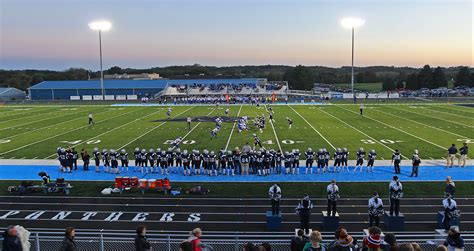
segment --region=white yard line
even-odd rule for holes
[[[395,150],[386,145],[372,137],[360,130],[351,125],[344,121],[329,113],[321,109],[320,111],[334,118],[348,126],[353,129],[364,135],[369,138],[381,145],[393,152],[395,151]],[[403,155],[402,156],[403,158],[408,159],[410,159]]]
[[[190,134],[194,131],[194,129],[198,127],[202,122],[198,122],[189,132],[182,137],[182,141]],[[212,114],[217,108],[215,108],[209,112],[206,116],[208,116]]]
[[[474,112],[471,112],[469,109],[469,107],[464,107],[464,110],[462,110],[454,108],[454,107],[463,108],[463,106],[456,105],[452,104],[448,105],[440,106],[437,107],[443,108],[454,111],[467,113],[472,114],[474,114]]]
[[[44,139],[33,142],[19,147],[13,149],[5,152],[0,153],[0,155],[3,155],[8,153],[13,152],[17,150],[25,148],[35,144],[40,143],[45,141],[62,135],[79,130],[80,129],[88,127],[90,125],[85,125],[65,132],[48,137]],[[107,119],[100,121],[103,122],[125,115],[129,113],[136,112],[133,110],[126,113],[123,113],[116,116],[111,117]]]
[[[137,140],[148,134],[158,128],[167,123],[169,121],[165,121],[154,127],[145,133],[144,133],[130,141],[124,145],[116,149],[120,149],[124,148]],[[183,114],[193,108],[195,106],[193,106],[175,116],[176,117]]]
[[[373,109],[374,111],[383,113],[389,115],[406,120],[410,121],[411,122],[419,124],[425,126],[442,131],[459,137],[464,138],[470,138],[468,137],[451,132],[446,130],[429,125],[410,119],[400,116],[389,113],[375,109]],[[396,109],[398,110],[400,109],[394,108],[392,109]],[[408,111],[411,113],[414,113],[410,111]]]
[[[231,130],[230,134],[225,147],[225,150],[226,152],[230,143],[233,132],[237,123],[237,122],[236,120],[233,124],[233,126]],[[237,118],[238,120],[238,116],[239,116],[243,105],[241,105],[237,114]]]
[[[1,121],[0,124],[3,123],[5,123],[21,119],[34,117],[48,114],[56,112],[58,112],[58,110],[54,110],[54,111],[43,113],[41,113],[30,116],[25,117],[21,116],[19,118],[7,120],[5,121]],[[12,114],[11,116],[13,116]]]
[[[22,126],[34,123],[40,122],[45,120],[54,119],[62,117],[76,114],[84,112],[85,111],[78,111],[80,112],[75,112],[58,116],[50,117],[39,120],[37,120],[25,123],[12,126],[3,128],[0,128],[0,131],[12,128],[22,127]]]
[[[391,128],[395,129],[406,134],[416,138],[433,145],[445,150],[446,150],[446,147],[441,146],[428,140],[422,138],[412,134],[400,129],[385,123],[367,116],[365,114],[363,117],[384,125]],[[335,106],[350,112],[353,113],[358,114],[360,113],[358,113],[342,107],[340,106]]]
[[[272,120],[269,120],[270,123],[272,127],[276,141],[278,145],[280,152],[283,153],[283,151],[281,147],[280,141],[277,135],[274,125]],[[267,107],[265,104],[265,109],[267,112]]]
[[[429,110],[429,111],[442,113],[447,114],[453,116],[457,116],[461,118],[468,119],[472,119],[472,117],[469,117],[457,114],[447,112],[443,111],[436,110],[432,109],[430,109],[427,107],[423,107],[423,109]]]
[[[156,111],[141,117],[128,122],[117,127],[115,127],[100,134],[96,135],[93,137],[86,140],[84,141],[89,141],[97,138],[98,137],[105,135],[112,132],[116,130],[124,127],[130,124],[141,120],[145,118],[155,114],[159,112],[161,112],[164,110],[158,110]],[[48,159],[57,155],[54,153],[44,158],[44,159]],[[83,142],[70,146],[71,148],[83,144]]]
[[[448,122],[453,124],[457,124],[456,125],[465,127],[474,128],[474,126],[469,126],[471,125],[457,123],[449,120],[438,117],[433,116],[425,114],[426,113],[415,113],[423,116],[430,117],[436,119],[437,119]],[[429,111],[433,111],[426,108],[421,108]],[[403,111],[405,111],[404,109]]]
[[[299,113],[292,107],[289,104],[288,107],[289,107],[302,119],[318,134],[321,138],[323,138],[335,151],[336,149],[333,144],[326,139],[326,137],[325,137],[312,125]]]

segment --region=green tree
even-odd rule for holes
[[[432,88],[443,87],[447,87],[448,83],[444,72],[441,67],[438,66],[434,71],[432,78],[431,85],[430,87]]]
[[[461,67],[461,68],[458,72],[455,77],[455,81],[454,85],[457,86],[473,86],[473,84],[471,81],[470,76],[470,72],[468,67]]]
[[[6,85],[12,87],[19,88],[17,89],[25,90],[30,87],[30,85],[32,78],[28,75],[24,73],[20,73],[14,75],[6,81]]]
[[[283,79],[289,82],[289,84],[290,88],[294,89],[303,90],[311,90],[313,87],[314,81],[315,79],[313,74],[311,70],[307,67],[300,65],[296,66],[296,67],[288,69],[283,76]]]
[[[405,84],[405,88],[411,90],[415,90],[419,89],[418,81],[418,77],[416,73],[414,73],[409,75],[408,74],[407,79]]]
[[[387,78],[383,81],[382,86],[382,90],[385,91],[390,91],[394,90],[396,86],[394,80],[391,78]]]
[[[120,74],[124,73],[122,69],[123,68],[121,68],[118,66],[114,66],[109,69],[107,71],[108,74]]]
[[[432,80],[432,76],[433,74],[431,69],[429,65],[425,65],[420,71],[417,76],[418,87],[421,88],[429,88],[431,84]]]

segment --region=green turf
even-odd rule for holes
[[[6,105],[0,107],[0,158],[23,158],[54,159],[57,146],[72,146],[78,149],[85,148],[91,151],[94,147],[110,149],[119,149],[123,147],[130,153],[137,147],[146,149],[169,148],[169,141],[179,136],[185,137],[181,149],[217,150],[224,148],[240,147],[246,142],[253,143],[252,134],[257,133],[266,148],[289,150],[298,148],[303,152],[309,147],[316,149],[324,147],[331,151],[339,147],[346,147],[353,153],[360,147],[377,150],[379,158],[390,159],[393,149],[398,149],[404,154],[409,157],[414,149],[420,150],[422,158],[440,159],[446,156],[446,149],[453,143],[474,142],[474,109],[449,103],[438,103],[424,102],[404,104],[399,100],[392,102],[366,102],[364,116],[359,115],[359,105],[336,103],[329,105],[273,105],[275,122],[268,124],[262,134],[252,126],[250,130],[239,133],[232,122],[224,123],[216,139],[210,139],[210,131],[215,126],[213,122],[193,122],[191,130],[186,129],[186,122],[166,121],[153,121],[166,119],[166,107],[114,107],[103,105],[33,105],[12,106]],[[223,116],[226,106],[178,106],[173,108],[172,117]],[[258,108],[250,105],[230,106],[232,116],[248,116],[253,119],[256,115],[266,114],[265,107]],[[87,115],[91,111],[97,123],[90,128],[87,124]],[[294,124],[290,130],[285,117],[293,118]]]
[[[180,187],[183,192],[182,196],[197,196],[195,195],[188,195],[184,192],[190,188],[199,185],[203,186],[212,190],[208,197],[265,197],[268,192],[268,188],[273,184],[269,183],[217,183],[172,183],[172,186]],[[373,183],[356,183],[339,183],[342,198],[355,197],[369,197],[376,191],[383,197],[388,197],[388,184],[379,182]],[[404,183],[404,197],[442,197],[444,192],[445,182],[408,182]],[[282,183],[281,185],[284,197],[300,197],[307,192],[312,197],[325,198],[326,194],[326,187],[329,183],[321,183]],[[100,191],[107,187],[113,187],[113,183],[95,182],[70,182],[74,187],[71,196],[101,196]],[[474,197],[474,182],[456,182],[457,191],[455,196],[459,197]],[[20,181],[0,181],[0,195],[9,195],[6,187],[20,184]],[[112,196],[141,196],[140,189],[133,189],[124,193],[123,195],[115,194]],[[148,197],[165,196],[157,191],[147,191],[144,196]]]

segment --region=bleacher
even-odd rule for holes
[[[178,84],[168,85],[160,96],[172,97],[195,96],[220,96],[228,94],[237,95],[245,95],[245,96],[257,94],[267,96],[274,95],[286,95],[288,88],[287,82],[281,81],[267,81],[258,84],[252,83],[248,83],[232,84],[226,83],[203,85],[205,84]]]

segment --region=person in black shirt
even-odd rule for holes
[[[400,174],[400,168],[401,158],[402,156],[398,149],[395,149],[395,151],[392,156],[392,163],[394,164],[395,174]]]
[[[87,150],[84,150],[81,155],[82,155],[83,165],[83,167],[84,171],[88,171],[89,170],[90,156]]]
[[[78,153],[75,149],[76,148],[72,148],[71,151],[71,159],[72,157],[71,165],[71,169],[72,169],[77,171],[77,167]]]
[[[135,250],[138,251],[147,251],[151,250],[151,245],[148,241],[146,235],[146,227],[144,226],[138,226],[136,230],[137,236],[136,234],[135,241]]]
[[[456,148],[455,144],[452,144],[450,148],[448,150],[447,163],[446,168],[452,168],[454,164],[454,161],[458,152],[457,148]]]
[[[313,205],[309,197],[309,195],[305,194],[303,198],[299,202],[296,208],[297,213],[300,217],[300,229],[303,229],[305,232],[305,234],[309,234],[309,232],[310,226],[309,228],[310,222],[311,210],[313,207]]]
[[[465,165],[466,160],[468,152],[468,146],[466,142],[464,142],[463,145],[464,146],[460,148],[460,156],[458,162],[458,166],[460,167],[464,167]]]
[[[412,172],[410,176],[411,177],[418,177],[418,169],[421,162],[421,158],[420,158],[418,150],[415,150],[415,151],[412,157]]]

